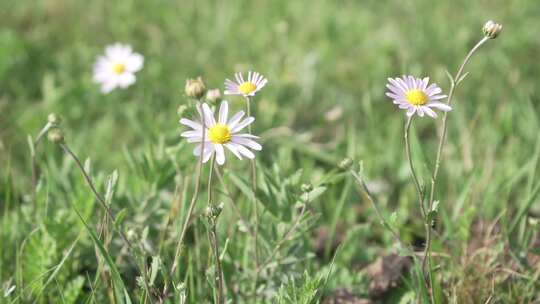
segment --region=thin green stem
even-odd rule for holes
[[[450,112],[445,112],[443,116],[443,130],[439,141],[436,158],[434,170],[432,175],[431,182],[430,197],[428,207],[431,209],[434,199],[435,188],[439,170],[441,162],[442,153],[446,137],[448,126],[448,113]],[[472,57],[475,52],[487,41],[490,39],[484,37],[471,49],[460,66],[457,73],[453,78],[446,103],[450,105],[453,99],[455,92],[456,87],[459,85],[465,67]]]
[[[349,171],[363,191],[363,193],[374,209],[377,216],[381,222],[384,227],[391,233],[394,238],[400,245],[411,253],[415,252],[406,244],[402,241],[398,234],[391,226],[388,222],[382,215],[374,198],[363,179],[358,173],[352,169]]]
[[[422,216],[425,220],[427,214],[425,208],[423,201],[424,195],[418,178],[415,170],[411,152],[410,140],[409,138],[410,132],[410,128],[413,122],[414,116],[410,116],[407,121],[405,129],[404,138],[406,146],[406,157],[407,157],[410,169],[418,196],[419,204]]]
[[[149,299],[152,304],[153,301],[150,295],[150,288],[148,284],[148,280],[147,273],[144,267],[139,264],[139,260],[136,255],[136,251],[131,242],[127,237],[123,231],[116,226],[116,217],[114,213],[107,204],[105,200],[97,190],[91,178],[87,173],[83,165],[79,159],[73,151],[69,147],[66,143],[60,143],[59,145],[67,155],[68,155],[74,160],[81,172],[87,183],[87,184],[105,211],[109,219],[113,224],[113,229],[117,231],[121,237],[123,241],[128,248],[129,255],[133,258],[138,269],[140,273],[143,278],[143,282],[148,293]]]
[[[305,193],[306,197],[305,201],[302,206],[299,214],[294,222],[286,232],[279,242],[276,245],[269,256],[268,256],[256,271],[257,275],[268,263],[270,263],[279,250],[283,245],[283,244],[289,240],[290,235],[298,226],[306,210],[307,204],[310,202],[309,193]]]
[[[249,227],[249,222],[245,219],[235,201],[225,182],[221,173],[218,167],[214,167],[214,171],[225,193],[230,200],[236,215],[237,215],[252,237],[253,235],[254,237],[254,232],[250,226]]]
[[[256,163],[255,159],[250,159],[251,169],[252,192],[252,197],[255,223],[254,228],[254,250],[255,256],[256,268],[259,268],[259,263],[258,240],[259,217],[256,196],[257,184],[257,180]],[[246,112],[248,117],[252,116],[251,115],[251,101],[249,97],[246,97]],[[252,135],[251,123],[248,127],[248,133]]]
[[[215,303],[219,304],[223,303],[223,275],[221,266],[221,262],[219,256],[219,247],[217,233],[216,229],[217,221],[217,217],[212,217],[215,215],[210,215],[210,228],[209,232],[210,240],[212,247],[212,251],[214,252],[216,268],[215,275],[215,279],[218,284],[218,290],[216,294]],[[215,154],[211,157],[210,166],[210,170],[208,179],[207,190],[207,207],[211,209],[212,203],[212,186],[213,176],[215,161]]]
[[[39,172],[38,171],[38,167],[36,155],[35,149],[36,151],[37,146],[41,140],[53,125],[49,122],[47,122],[47,123],[40,131],[35,139],[35,140],[30,143],[32,145],[31,150],[31,159],[32,181],[32,196],[35,201],[38,176]]]
[[[199,194],[200,187],[204,153],[205,145],[206,128],[205,117],[202,106],[200,111],[202,126],[202,132],[201,149],[195,177],[195,189],[190,203],[185,221],[183,225],[177,245],[175,253],[174,261],[170,271],[171,278],[176,270],[181,253],[182,248],[187,229],[192,219],[193,214],[194,210]],[[166,294],[166,285],[164,289],[164,294]]]

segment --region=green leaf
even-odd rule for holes
[[[113,284],[117,287],[114,288],[116,298],[119,303],[123,303],[130,304],[132,303],[124,283],[118,270],[115,264],[113,259],[105,248],[103,244],[99,239],[94,231],[88,225],[76,208],[74,207],[73,209],[83,224],[87,231],[90,235],[99,252],[105,260],[109,267],[111,272]]]

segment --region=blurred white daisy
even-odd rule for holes
[[[246,157],[252,160],[255,156],[251,150],[260,151],[263,147],[253,140],[259,138],[253,135],[239,132],[256,120],[252,117],[243,118],[245,114],[243,111],[236,113],[232,118],[228,119],[228,105],[227,101],[223,101],[220,106],[218,120],[216,121],[214,117],[214,113],[206,103],[202,103],[202,107],[197,106],[197,110],[201,116],[201,121],[196,122],[185,118],[180,119],[180,123],[191,128],[192,130],[183,132],[181,136],[187,138],[187,142],[198,143],[197,147],[193,151],[195,156],[200,156],[202,145],[202,115],[205,115],[205,142],[204,147],[203,162],[207,162],[215,152],[217,164],[222,165],[225,163],[225,155],[224,148],[226,148],[239,158]]]
[[[409,117],[416,114],[422,117],[426,114],[434,119],[437,115],[432,108],[441,110],[442,111],[450,111],[451,107],[446,104],[438,101],[445,98],[448,96],[440,94],[442,93],[441,88],[434,83],[428,86],[429,81],[428,77],[421,79],[410,76],[403,76],[400,78],[388,78],[389,83],[385,86],[390,90],[385,94],[389,97],[393,99],[393,103],[398,105],[400,109],[406,109]]]
[[[134,73],[142,69],[144,60],[143,56],[137,53],[133,52],[131,46],[124,44],[116,43],[106,47],[104,55],[100,55],[94,65],[93,78],[94,82],[101,84],[101,91],[104,93],[108,93],[118,87],[121,88],[126,88],[136,82],[136,79]]]
[[[262,75],[256,72],[251,72],[251,70],[248,74],[247,80],[244,80],[242,73],[236,73],[235,76],[236,82],[232,81],[228,79],[225,80],[225,88],[224,95],[243,95],[244,97],[248,97],[253,96],[266,85],[267,79]]]

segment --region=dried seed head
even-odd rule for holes
[[[483,27],[483,32],[485,36],[486,37],[490,39],[495,39],[499,35],[503,28],[502,25],[495,22],[491,20],[488,20]]]
[[[48,121],[51,125],[56,126],[60,125],[62,121],[61,117],[58,115],[54,113],[50,113],[48,116]]]
[[[201,77],[196,78],[198,79],[190,79],[186,80],[185,90],[185,94],[190,98],[199,99],[203,97],[206,91],[206,87]]]
[[[221,93],[219,89],[211,89],[213,90],[208,90],[208,92],[206,94],[206,100],[211,104],[213,104],[219,102],[221,99]]]
[[[64,142],[64,135],[61,129],[57,128],[52,128],[54,129],[49,130],[48,135],[48,140],[53,143],[56,144],[60,144]]]

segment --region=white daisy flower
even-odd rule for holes
[[[438,101],[445,98],[448,96],[440,94],[442,93],[441,88],[434,83],[428,86],[429,78],[427,77],[422,79],[404,75],[400,78],[388,78],[389,83],[385,86],[390,90],[385,94],[389,97],[393,99],[393,103],[398,105],[400,109],[406,109],[409,117],[417,113],[421,118],[426,114],[435,119],[437,115],[432,108],[447,112],[451,110],[451,107],[446,104]]]
[[[101,89],[102,93],[108,93],[118,87],[121,88],[126,88],[136,82],[136,78],[134,73],[142,69],[144,60],[143,56],[137,53],[133,52],[131,46],[124,44],[116,43],[106,47],[104,55],[99,56],[94,66],[93,77],[94,82],[101,84]]]
[[[241,73],[236,73],[235,76],[236,82],[232,81],[228,79],[225,80],[225,88],[224,95],[243,95],[244,97],[248,97],[253,96],[266,85],[267,79],[262,75],[256,72],[251,72],[251,70],[248,74],[247,81],[245,81]]]
[[[252,160],[255,156],[251,150],[260,151],[263,147],[255,141],[259,137],[249,134],[239,132],[256,120],[252,117],[248,117],[242,120],[245,114],[242,110],[228,120],[228,105],[227,101],[223,101],[220,106],[218,120],[216,121],[214,117],[214,113],[206,103],[202,103],[202,107],[196,106],[200,116],[205,115],[205,142],[204,147],[203,162],[207,162],[215,152],[217,164],[222,165],[225,163],[225,155],[224,148],[226,148],[241,160],[244,156]],[[182,118],[180,123],[191,128],[192,130],[183,132],[181,136],[187,138],[187,142],[198,143],[197,147],[193,151],[195,156],[200,156],[202,147],[202,139],[203,135],[201,122],[196,122],[188,119]]]

